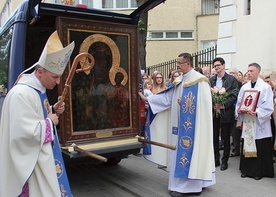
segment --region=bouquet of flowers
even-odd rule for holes
[[[223,86],[219,91],[218,87],[214,86],[216,87],[212,88],[211,87],[212,99],[214,106],[215,113],[216,117],[219,117],[221,112],[220,110],[225,108],[224,107],[224,106],[227,100],[228,93],[227,93],[225,88]]]

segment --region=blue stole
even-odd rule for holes
[[[147,111],[146,116],[147,120],[146,118],[145,130],[144,134],[144,138],[148,140],[152,140],[151,139],[150,125],[153,120],[155,116],[155,114],[153,114],[151,109],[149,108]],[[146,144],[144,148],[143,149],[143,155],[151,155],[151,144]]]
[[[195,85],[188,87],[183,88],[183,93],[181,98],[180,115],[179,126],[178,137],[177,152],[176,161],[175,174],[175,178],[188,178],[191,161],[192,153],[193,153],[194,139],[195,128],[196,118],[196,110],[197,98],[198,84],[195,84]],[[177,129],[173,127],[173,134],[177,134]]]
[[[68,179],[64,163],[62,155],[60,148],[58,136],[57,132],[55,127],[54,126],[55,138],[54,136],[53,146],[52,146],[55,163],[55,166],[58,180],[60,189],[62,195],[60,196],[70,197],[74,196],[72,195]],[[36,90],[38,93],[40,97],[43,108],[44,116],[45,119],[47,117],[47,113],[50,109],[51,110],[47,97],[46,93],[41,93],[40,91]]]
[[[150,140],[151,140],[151,135],[150,126],[156,115],[155,113],[154,115],[150,107],[149,108],[147,111],[146,118],[147,118],[145,126],[145,133],[144,135],[145,139]],[[143,149],[143,155],[149,155],[153,154],[151,152],[151,144],[146,144],[146,145]],[[175,87],[173,86],[175,85],[171,84],[167,87],[167,89],[157,94],[161,94],[165,93],[171,89]],[[153,132],[157,132],[159,131],[155,131]]]

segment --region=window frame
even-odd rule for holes
[[[186,30],[184,31],[180,30],[178,31],[149,31],[147,34],[147,40],[194,40],[194,31],[192,30]],[[156,34],[154,33],[158,34],[156,33],[162,33],[162,38],[158,37],[160,38],[153,38],[152,34]],[[174,37],[167,37],[167,33],[175,33],[175,32],[177,33],[177,37],[173,38]],[[181,37],[181,33],[191,33],[191,37]]]
[[[72,2],[75,7],[77,4],[85,4],[89,7],[92,8],[96,8],[106,10],[117,10],[132,9],[136,9],[137,7],[137,3],[136,6],[132,7],[132,5],[135,1],[136,4],[136,0],[127,0],[127,6],[125,7],[117,7],[117,5],[120,1],[121,3],[121,4],[126,2],[126,0],[114,0],[110,1],[110,7],[103,7],[103,0],[94,0],[90,3],[89,0],[76,0]],[[52,4],[53,3],[65,4],[62,2],[65,0],[51,0]],[[89,2],[89,4],[84,3],[83,1],[85,1]]]
[[[202,8],[201,6],[202,9],[201,10],[202,15],[206,15],[219,14],[220,8],[220,0],[202,0],[201,4]],[[213,8],[210,6],[214,6]]]

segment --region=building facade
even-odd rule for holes
[[[164,3],[149,11],[148,16],[148,27],[146,51],[147,51],[146,66],[150,66],[156,64],[175,59],[177,55],[183,52],[195,53],[195,52],[215,46],[217,42],[218,32],[218,17],[220,0],[166,0]],[[47,0],[44,2],[59,3],[65,3],[75,5],[83,3],[90,7],[109,10],[117,12],[132,12],[136,7],[136,0],[66,0]],[[1,21],[0,26],[3,24],[16,8],[21,1],[22,0],[6,0],[0,2],[0,11],[2,11],[0,15]]]
[[[228,68],[235,67],[242,71],[243,73],[247,71],[248,64],[255,62],[259,63],[262,68],[262,74],[265,75],[269,73],[273,70],[275,70],[276,58],[275,54],[276,50],[276,41],[275,37],[276,29],[274,20],[272,19],[276,17],[275,9],[276,7],[276,0],[268,0],[264,1],[260,0],[221,0],[219,20],[219,26],[217,50],[217,54],[226,60],[226,65]]]
[[[0,26],[2,26],[2,23],[3,25],[12,13],[22,1],[23,0],[4,0],[0,1]]]
[[[160,5],[154,9],[149,11],[147,45],[146,49],[147,53],[147,66],[149,66],[174,59],[176,59],[177,55],[183,52],[195,53],[196,52],[215,46],[217,42],[218,32],[219,0],[167,0],[165,3]]]

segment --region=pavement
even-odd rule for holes
[[[140,155],[130,155],[127,159],[123,159],[118,165],[112,166],[102,165],[100,162],[98,163],[81,162],[76,165],[72,163],[66,167],[69,178],[72,191],[74,196],[83,197],[166,197],[170,197],[168,189],[168,179],[169,175],[167,171],[148,161]],[[228,163],[229,165],[227,170],[221,172],[220,167],[216,167],[216,184],[206,188],[201,193],[200,197],[246,197],[250,196],[259,197],[276,197],[276,178],[264,178],[258,181],[252,178],[242,178],[239,169],[239,164],[240,156],[237,157],[230,157]],[[276,174],[276,162],[273,167]]]
[[[245,197],[249,196],[260,197],[276,197],[276,178],[267,178],[265,177],[260,180],[256,180],[252,178],[241,178],[241,174],[239,168],[240,156],[230,157],[228,163],[228,169],[222,172],[219,165],[216,169],[216,184],[205,189],[203,191],[200,196],[203,197]],[[274,162],[274,171],[276,174],[276,165]]]
[[[201,193],[200,197],[247,197],[251,196],[258,197],[276,197],[276,176],[274,178],[270,178],[264,177],[260,180],[256,180],[253,178],[241,178],[241,174],[239,169],[240,155],[235,157],[230,157],[228,163],[228,169],[224,171],[221,171],[220,166],[216,167],[216,184],[206,188]],[[149,162],[148,167],[152,166],[151,172],[155,174],[160,176],[158,180],[162,186],[161,188],[156,186],[152,185],[154,183],[149,183],[153,188],[156,187],[156,189],[160,190],[156,196],[161,197],[170,197],[168,190],[167,191],[168,172],[164,170],[161,170],[165,173],[160,173],[161,167],[158,171],[154,169],[156,165]],[[274,163],[274,171],[276,175],[276,163]],[[220,151],[221,157],[223,152],[224,151]],[[194,195],[187,195],[190,196],[196,196]],[[146,196],[148,197],[152,197],[154,196]]]

